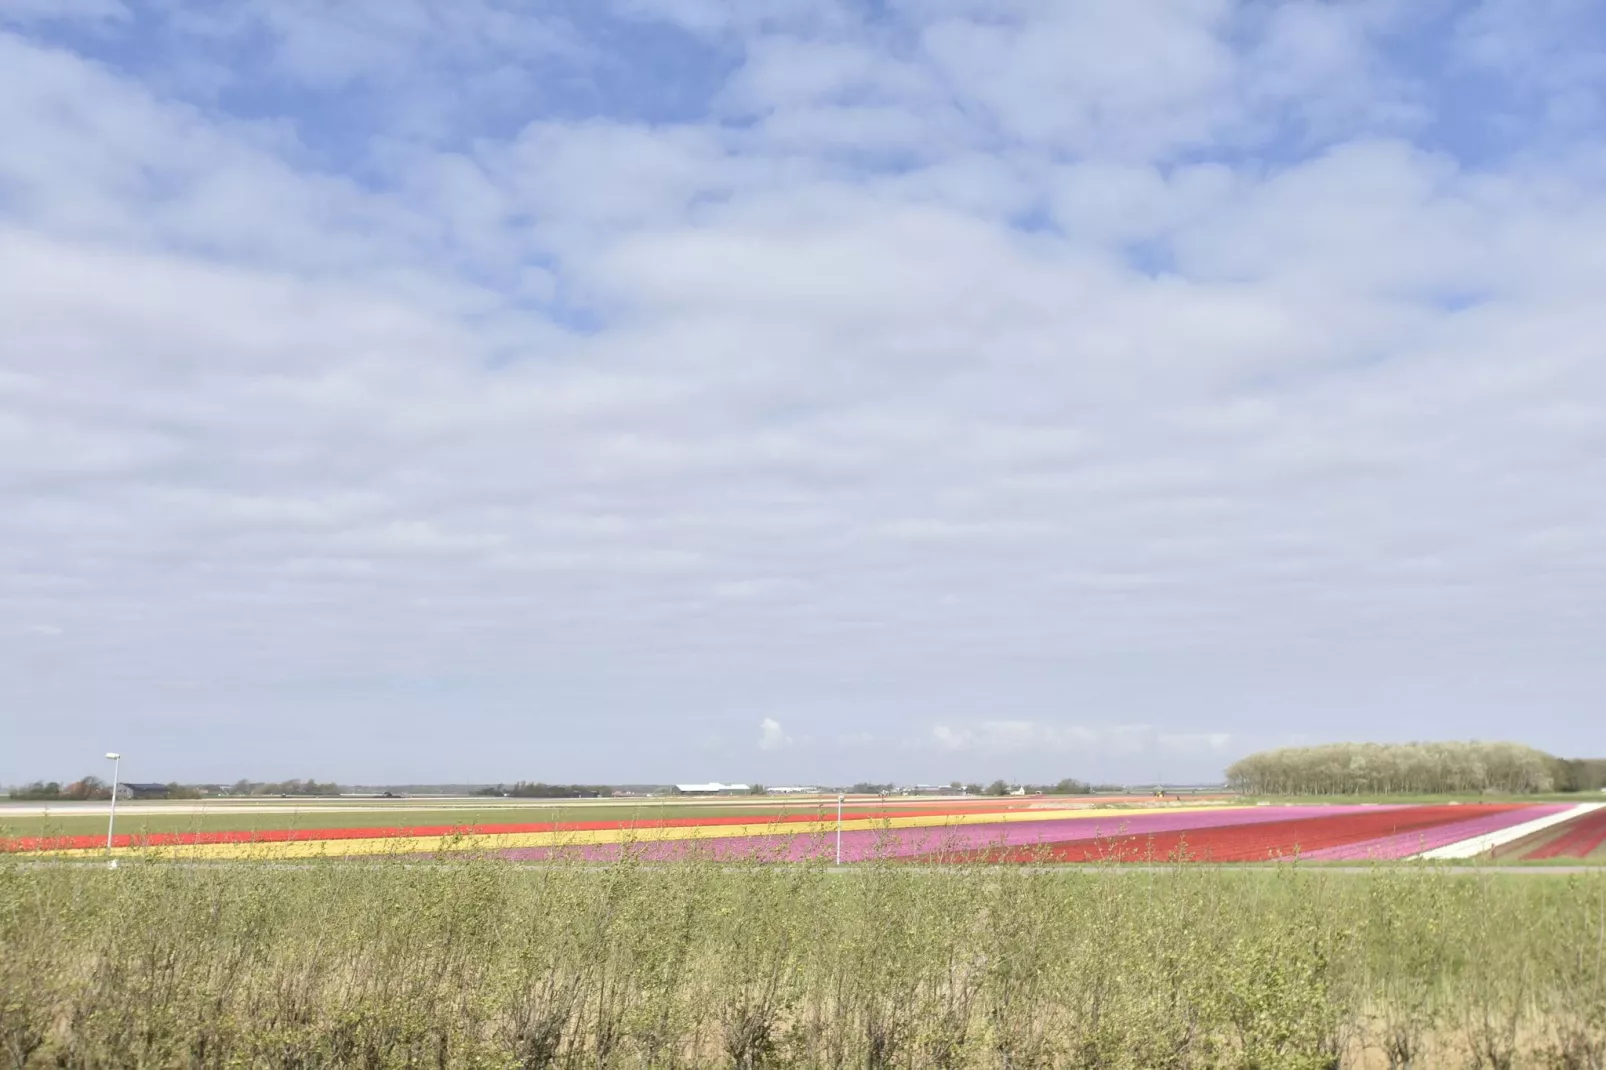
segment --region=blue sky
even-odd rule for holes
[[[1203,779],[1261,746],[1330,739],[1515,738],[1567,754],[1606,754],[1606,310],[1606,8],[1580,0],[1091,3],[1074,0],[591,0],[570,2],[0,0],[0,781],[79,775],[115,747],[136,779],[314,776],[347,780]]]

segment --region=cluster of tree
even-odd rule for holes
[[[1093,786],[1088,782],[1073,778],[1066,778],[1052,785],[1026,785],[1025,789],[1028,794],[1041,793],[1045,794],[1078,795],[1088,794],[1093,790]]]
[[[1054,794],[1071,795],[1086,794],[1093,790],[1092,784],[1073,778],[1066,778],[1054,784],[1027,784],[1019,787],[1026,794]],[[978,784],[965,784],[955,781],[950,786],[955,789],[962,789],[970,794],[982,794],[994,796],[1006,796],[1017,790],[1015,786],[999,778],[985,787]]]
[[[1086,794],[1094,788],[1087,782],[1072,778],[1066,778],[1053,785],[1025,785],[1025,793],[1060,794]],[[949,790],[975,795],[990,795],[1001,796],[1010,794],[1016,788],[1004,780],[996,780],[986,787],[979,783],[967,783],[955,780],[948,785]],[[855,794],[892,794],[899,790],[897,785],[890,783],[859,782],[851,786],[848,791]]]
[[[35,781],[11,791],[10,798],[17,800],[44,801],[84,801],[110,798],[111,786],[95,776],[88,776],[64,786],[58,781]]]
[[[1426,742],[1401,744],[1347,743],[1280,749],[1253,754],[1233,764],[1226,772],[1230,788],[1248,794],[1303,795],[1383,794],[1428,794],[1477,792],[1528,793],[1555,790],[1557,759],[1537,749],[1514,743],[1454,742]]]
[[[493,787],[484,787],[475,791],[475,795],[497,797],[505,796],[523,798],[594,798],[611,794],[611,788],[603,785],[553,784],[520,781],[510,788],[500,784]]]
[[[41,801],[85,801],[110,799],[111,785],[95,776],[88,776],[64,786],[56,781],[36,781],[12,790],[8,796],[14,800]],[[173,782],[166,785],[166,798],[191,799],[202,797],[198,788]]]
[[[333,782],[319,782],[314,779],[293,779],[282,782],[255,782],[242,779],[234,783],[228,790],[229,794],[238,795],[328,796],[339,795],[339,786]]]
[[[1555,787],[1557,791],[1597,791],[1606,790],[1606,759],[1556,759],[1554,769]]]

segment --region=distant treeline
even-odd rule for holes
[[[14,800],[43,801],[83,801],[110,798],[110,786],[96,777],[90,776],[63,786],[59,781],[34,781],[10,791],[10,798]]]
[[[1102,785],[1096,786],[1078,779],[1067,778],[1053,784],[1039,785],[1028,784],[1020,786],[1028,795],[1033,793],[1074,795],[1087,794],[1096,790],[1119,790],[1118,786]],[[1001,779],[984,786],[980,783],[950,782],[948,790],[975,795],[987,795],[1004,796],[1012,793],[1017,787]],[[895,783],[858,782],[847,790],[857,794],[892,794],[901,790]]]
[[[1280,749],[1252,754],[1227,769],[1229,787],[1247,794],[1294,795],[1423,794],[1490,792],[1523,794],[1536,792],[1594,790],[1606,783],[1606,760],[1563,760],[1525,745],[1499,742],[1426,742],[1401,744],[1343,743]]]
[[[227,788],[227,793],[233,795],[335,796],[340,793],[339,785],[334,782],[319,782],[314,779],[292,779],[282,782],[255,782],[241,779]]]
[[[110,799],[111,785],[95,776],[87,776],[64,786],[58,781],[35,781],[11,790],[8,797],[13,800],[32,801],[89,801]],[[197,798],[201,795],[197,789],[175,783],[166,785],[168,798]]]
[[[611,787],[602,785],[552,784],[520,781],[510,788],[503,785],[484,787],[475,791],[474,795],[497,797],[506,796],[522,798],[593,798],[611,794]]]
[[[1555,772],[1556,790],[1568,792],[1575,791],[1600,791],[1606,788],[1606,759],[1556,759]]]
[[[1111,790],[1111,786],[1107,785],[1096,786],[1089,782],[1073,778],[1066,778],[1052,785],[1025,785],[1025,789],[1028,794],[1035,793],[1069,795],[1085,795],[1097,790]]]

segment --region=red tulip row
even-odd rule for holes
[[[1156,862],[1185,860],[1199,862],[1247,862],[1289,859],[1318,850],[1362,842],[1380,837],[1416,833],[1467,820],[1466,806],[1437,805],[1409,807],[1250,824],[1201,828],[983,850],[944,856],[950,860],[961,861]]]
[[[1562,826],[1561,834],[1524,855],[1523,861],[1561,858],[1586,858],[1606,844],[1606,808],[1595,810]]]

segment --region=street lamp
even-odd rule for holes
[[[842,828],[844,795],[839,793],[837,801],[838,805],[837,814],[836,839],[836,866],[842,866]]]
[[[114,762],[114,773],[111,791],[108,830],[106,845],[108,859],[111,858],[116,805],[119,782],[120,760],[120,752],[107,752],[105,758]]]

